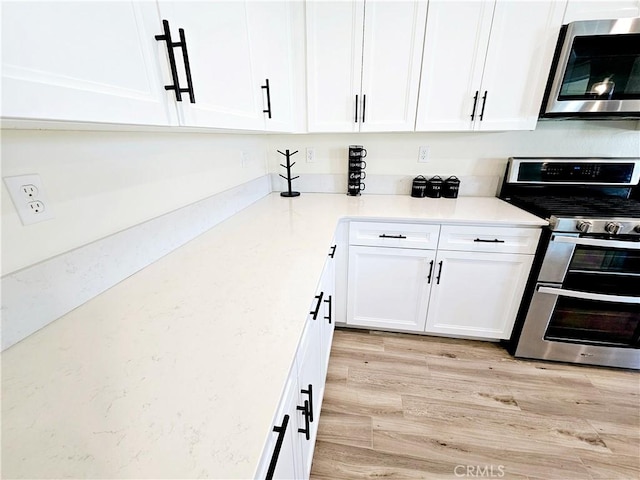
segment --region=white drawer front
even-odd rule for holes
[[[355,245],[423,249],[435,250],[437,248],[440,226],[436,225],[393,223],[365,222],[351,222],[349,228],[349,245]]]
[[[445,226],[441,227],[441,233],[438,248],[442,250],[468,251],[531,254],[535,253],[541,233],[541,229],[527,228],[500,227],[462,226]]]

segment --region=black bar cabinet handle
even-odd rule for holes
[[[325,303],[328,303],[329,313],[329,315],[324,317],[324,319],[328,320],[328,323],[331,324],[332,322],[332,297],[333,296],[329,295],[327,300],[324,300]]]
[[[158,41],[165,41],[166,43],[170,66],[173,85],[165,85],[165,90],[173,90],[178,102],[182,101],[182,94],[181,96],[182,89],[180,89],[174,52],[173,48],[174,44],[171,39],[171,35],[169,23],[167,20],[163,20],[163,26],[164,34],[160,35],[155,35],[155,39]]]
[[[271,119],[272,117],[271,109],[270,94],[270,90],[269,79],[265,79],[265,85],[261,86],[262,89],[266,89],[267,99],[267,109],[263,110],[263,113],[267,113],[268,114],[268,118]]]
[[[486,102],[487,96],[488,91],[485,91],[482,99],[483,103],[482,102],[482,107],[481,112],[479,117],[481,121],[483,120],[483,116],[484,114]]]
[[[284,440],[289,420],[289,415],[285,414],[283,419],[282,426],[273,426],[273,431],[278,433],[278,437],[272,456],[266,476],[266,480],[272,480],[274,474],[278,459]]]
[[[478,89],[475,93],[473,106],[472,109],[471,119],[472,121],[474,120],[477,103],[479,94],[479,93]]]
[[[309,313],[313,316],[313,320],[316,320],[319,313],[319,312],[323,297],[324,292],[320,292],[320,295],[317,295],[313,298],[317,299],[317,303],[315,309]]]
[[[506,241],[495,238],[497,239],[490,240],[477,238],[473,240],[475,241],[474,242],[493,243],[506,243],[504,242]]]
[[[354,122],[357,123],[358,121],[358,96],[356,93],[355,100],[355,109]]]
[[[442,271],[443,263],[443,261],[440,261],[439,264],[439,268],[438,273],[436,279],[436,284],[438,284],[439,286]]]
[[[304,394],[308,395],[309,417],[309,421],[312,422],[314,421],[313,414],[313,388],[312,384],[308,384],[308,389],[301,389],[301,393]]]
[[[431,282],[432,275],[433,271],[434,264],[434,260],[431,260],[430,263],[430,268],[427,280],[427,283],[430,284]]]
[[[305,418],[305,428],[299,428],[297,433],[301,433],[305,434],[306,440],[310,440],[310,436],[309,415],[309,400],[304,400],[304,406],[296,406],[297,410],[302,412],[302,414]]]
[[[378,236],[380,237],[378,238],[386,238],[401,239],[405,239],[408,237],[401,235],[390,235],[382,234]]]
[[[365,118],[366,100],[366,95],[363,95],[362,106],[362,123],[365,123]]]
[[[333,245],[329,254],[330,259],[331,258],[334,258],[335,253],[337,245]]]
[[[181,92],[188,93],[190,98],[190,103],[195,103],[195,99],[193,87],[189,60],[188,55],[185,35],[184,31],[181,27],[179,30],[180,43],[175,45],[181,47],[184,62],[188,88],[184,89],[180,89]]]

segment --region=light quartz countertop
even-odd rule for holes
[[[541,227],[547,222],[493,197],[462,197],[458,199],[415,199],[408,196],[375,195],[307,194],[289,200],[273,193],[44,328],[2,353],[2,477],[12,478],[253,478],[296,350],[337,223],[342,219],[357,219]]]

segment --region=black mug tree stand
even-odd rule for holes
[[[297,151],[291,153],[288,149],[284,153],[278,150],[278,152],[286,157],[286,165],[281,164],[279,165],[287,169],[287,176],[279,175],[286,180],[288,185],[288,191],[282,192],[279,194],[284,197],[295,197],[300,196],[300,192],[292,191],[291,186],[291,181],[295,179],[299,178],[299,176],[291,177],[291,168],[296,162],[290,163],[290,157],[299,152]]]

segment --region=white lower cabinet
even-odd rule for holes
[[[416,249],[360,246],[350,246],[348,274],[349,278],[349,293],[347,303],[347,325],[353,326],[410,331],[424,331],[433,268],[436,251]]]
[[[540,229],[510,227],[430,225],[374,224],[381,233],[377,236],[362,234],[374,228],[355,221],[350,230],[348,265],[347,326],[478,338],[497,339],[509,338],[530,270],[540,234]],[[361,245],[367,242],[408,242],[410,231],[422,227],[423,243],[411,242],[413,249]]]
[[[321,277],[316,295],[311,303],[309,312],[292,367],[268,438],[255,477],[257,479],[309,479],[323,396],[330,348],[334,329],[335,307],[334,255],[336,249],[332,247]]]
[[[460,251],[438,251],[436,260],[438,280],[431,290],[426,327],[426,333],[434,333],[497,339],[509,338],[533,259],[533,255],[470,252]]]

